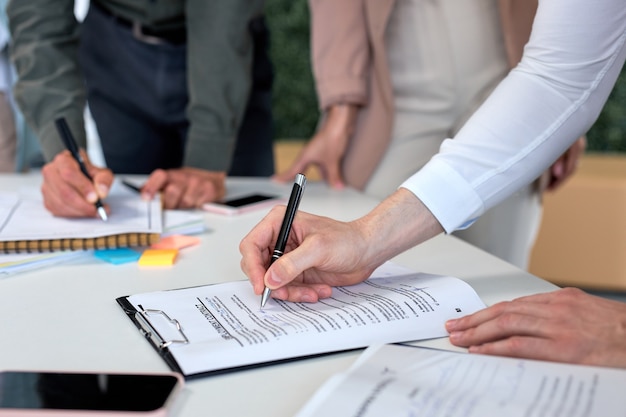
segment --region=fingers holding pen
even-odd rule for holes
[[[315,246],[313,242],[305,240],[302,244],[287,252],[271,265],[264,275],[264,285],[271,289],[273,298],[298,302],[316,302],[320,299],[329,298],[332,293],[332,288],[322,274],[318,274],[317,266],[323,263],[323,254],[320,255],[318,251],[313,250],[311,246]]]
[[[285,210],[284,205],[275,208],[241,241],[240,250],[242,256],[241,267],[250,280],[256,294],[261,294],[265,286],[272,290],[271,297],[296,302],[315,302],[321,299],[331,297],[332,287],[356,284],[366,279],[374,269],[375,265],[362,265],[362,260],[354,256],[354,247],[365,243],[355,231],[353,223],[345,223],[299,211],[294,220],[292,230],[283,255],[269,266],[270,259]]]
[[[105,199],[108,195],[114,179],[113,173],[110,169],[98,167],[92,164],[88,156],[85,151],[81,149],[80,151],[88,171],[92,179],[92,183],[94,187],[95,195],[91,194],[86,198],[93,203],[98,199]]]
[[[271,257],[273,245],[277,237],[272,228],[256,227],[243,239],[240,245],[240,251],[242,255],[241,268],[248,277],[256,295],[261,295],[266,285],[273,290],[271,296],[273,298],[298,302],[315,302],[323,298],[328,298],[332,293],[332,287],[323,283],[316,284],[306,283],[305,274],[307,262],[298,266],[302,259],[303,251],[297,248],[292,251],[288,243],[288,252],[276,261],[268,268],[267,266]],[[271,222],[274,216],[280,223],[284,206],[282,211],[274,209],[263,222]]]
[[[263,292],[265,285],[264,279],[266,274],[278,233],[279,228],[282,222],[286,208],[285,206],[276,206],[244,237],[240,243],[239,248],[242,257],[240,265],[242,270],[248,277],[253,287],[255,294],[259,295]]]
[[[264,276],[264,283],[268,288],[272,289],[272,297],[281,300],[287,300],[295,302],[314,303],[322,299],[332,296],[332,286],[326,283],[324,279],[317,276],[315,267],[320,261],[314,256],[308,256],[315,251],[307,250],[306,245],[303,245],[284,255],[270,266]]]
[[[42,168],[43,182],[41,188],[45,206],[54,216],[69,217],[98,217],[94,202],[99,198],[103,198],[107,195],[113,176],[110,170],[97,168],[87,162],[88,169],[97,179],[93,182],[82,173],[78,163],[68,150],[57,154],[54,159]]]

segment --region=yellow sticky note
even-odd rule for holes
[[[178,249],[146,249],[143,253],[138,262],[139,266],[168,266],[173,265],[178,253]]]
[[[172,235],[162,238],[156,243],[150,246],[153,249],[180,249],[191,246],[196,245],[200,243],[200,238],[192,236],[182,235]]]

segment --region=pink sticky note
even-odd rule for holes
[[[146,249],[143,253],[138,262],[139,266],[168,266],[173,265],[178,253],[178,249]]]
[[[180,249],[191,246],[196,245],[200,243],[200,238],[192,236],[182,235],[171,235],[161,239],[156,243],[150,246],[153,249]]]

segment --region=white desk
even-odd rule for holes
[[[169,370],[165,363],[129,320],[115,301],[117,297],[136,293],[245,279],[240,267],[239,242],[266,212],[255,212],[232,218],[206,213],[206,224],[212,231],[201,235],[202,245],[182,250],[175,265],[171,268],[141,269],[136,264],[110,265],[94,258],[20,274],[0,280],[0,369],[94,370],[159,372]],[[348,352],[188,381],[186,393],[176,416],[292,416],[331,374],[347,368],[360,352]],[[417,271],[455,276],[465,280],[472,285],[486,304],[533,293],[553,290],[555,286],[518,269],[451,236],[440,236],[395,258],[395,262]],[[320,184],[309,183],[300,206],[301,210],[345,220],[356,218],[373,208],[376,202],[351,190],[340,192],[330,190]],[[277,186],[266,181],[234,179],[230,181],[229,193],[238,193],[245,189],[274,190],[288,196],[291,186]],[[21,185],[39,185],[40,179],[37,174],[24,175],[0,175],[0,189],[11,190]],[[445,337],[419,343],[427,346],[455,349]]]

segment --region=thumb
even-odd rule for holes
[[[284,286],[299,278],[301,279],[304,272],[319,265],[321,261],[319,258],[321,251],[311,248],[310,240],[305,240],[296,248],[286,253],[270,265],[265,275],[264,280],[267,287],[271,289],[276,289]]]
[[[93,177],[94,185],[97,193],[100,198],[105,198],[108,196],[113,180],[113,176],[110,170],[104,169],[98,169]]]
[[[293,252],[290,252],[289,255],[285,254],[271,264],[266,273],[264,279],[265,284],[269,289],[275,290],[284,286],[290,283],[301,273],[297,271],[292,262]]]

